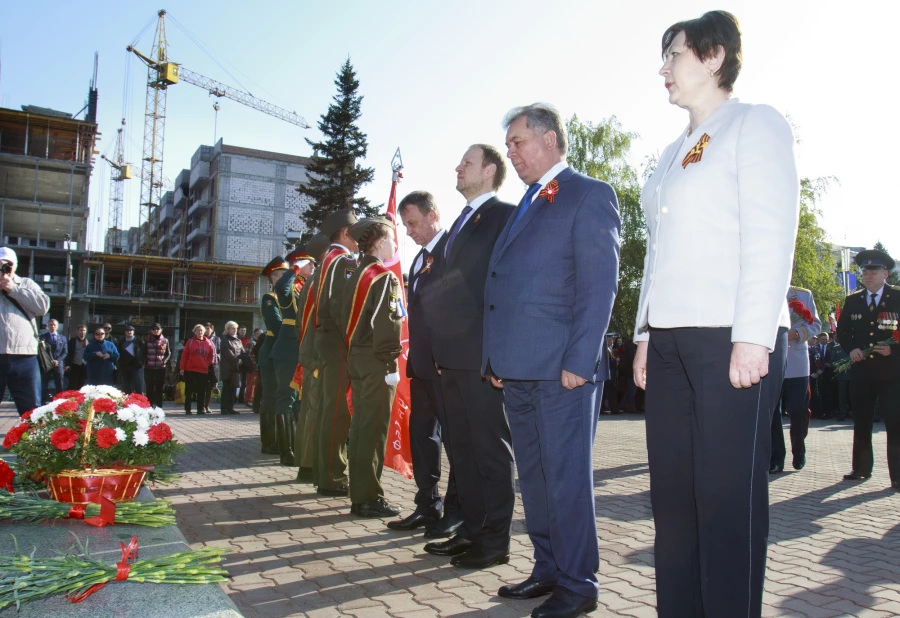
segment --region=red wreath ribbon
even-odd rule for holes
[[[120,542],[122,556],[122,560],[116,564],[117,568],[117,575],[113,581],[126,581],[130,573],[131,565],[138,559],[138,537],[134,535],[127,548],[124,543]],[[87,598],[107,585],[110,582],[106,582],[98,584],[94,584],[82,593],[76,596],[66,595],[71,602],[76,603],[80,602]]]
[[[559,191],[559,186],[557,180],[553,179],[538,193],[538,198],[545,198],[548,202],[552,204],[555,198]]]
[[[114,503],[102,496],[100,498],[100,512],[98,516],[87,518],[84,517],[87,505],[83,504],[76,504],[71,506],[68,514],[68,518],[77,519],[83,519],[87,524],[99,527],[115,524],[115,519],[116,507]]]

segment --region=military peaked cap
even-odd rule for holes
[[[280,256],[276,256],[265,266],[261,274],[266,277],[276,270],[281,269],[289,269],[290,265],[285,261],[284,257]]]
[[[857,265],[862,268],[869,266],[880,266],[890,270],[894,269],[895,261],[886,252],[876,249],[872,249],[859,252],[854,259]]]
[[[391,229],[395,229],[395,224],[389,218],[378,216],[380,217],[366,218],[359,221],[348,231],[350,235],[354,240],[358,241],[366,231],[371,227],[378,224],[384,225]]]
[[[341,228],[354,225],[358,220],[352,209],[343,209],[334,212],[328,215],[319,226],[319,231],[330,239],[338,232]]]

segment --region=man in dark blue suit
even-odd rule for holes
[[[46,344],[50,350],[54,366],[48,373],[42,375],[42,403],[46,405],[50,400],[49,387],[52,380],[57,394],[63,390],[64,362],[68,353],[68,344],[66,338],[57,332],[58,328],[58,321],[54,319],[50,319],[47,326],[48,332],[42,334],[40,338],[44,344]]]
[[[410,383],[411,405],[409,421],[410,447],[414,477],[418,490],[415,498],[416,510],[402,520],[389,522],[388,528],[399,530],[411,530],[426,526],[425,536],[431,538],[449,537],[459,528],[460,520],[450,445],[439,375],[435,366],[430,335],[430,315],[424,309],[428,295],[433,293],[435,282],[439,283],[438,262],[442,254],[447,236],[441,225],[439,210],[432,194],[425,191],[414,191],[400,201],[398,210],[409,237],[422,248],[413,261],[409,272],[407,297],[408,312],[409,346],[406,368]],[[450,462],[446,497],[442,499],[438,486],[441,474],[442,442]]]
[[[555,108],[541,103],[512,110],[506,117],[508,155],[521,179],[530,187],[497,240],[489,265],[485,291],[484,338],[482,372],[504,391],[528,533],[534,547],[535,564],[530,577],[520,584],[503,586],[498,593],[506,598],[530,598],[552,593],[551,597],[533,611],[532,616],[539,618],[578,616],[597,607],[599,558],[594,509],[592,452],[603,382],[610,377],[605,340],[617,287],[620,219],[615,191],[607,184],[575,172],[566,165],[567,139],[563,122]]]
[[[464,568],[483,568],[508,562],[512,515],[515,500],[512,445],[503,406],[503,393],[482,376],[481,369],[485,282],[492,249],[515,207],[497,199],[496,194],[505,177],[506,169],[501,153],[490,145],[475,144],[466,151],[456,169],[458,190],[468,202],[449,230],[438,264],[439,282],[434,282],[434,294],[428,294],[423,309],[431,318],[429,323],[433,357],[439,371],[453,461],[453,469],[462,525],[448,541],[427,543],[423,549],[430,554],[452,556],[451,565]]]

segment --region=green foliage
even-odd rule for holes
[[[615,116],[603,120],[596,124],[581,121],[574,115],[566,124],[569,140],[568,163],[574,169],[594,178],[608,182],[615,190],[618,198],[621,218],[620,255],[618,290],[610,323],[610,330],[628,336],[632,335],[638,306],[646,245],[646,224],[641,204],[641,190],[637,172],[627,161],[633,139],[638,137],[636,133],[624,131]],[[656,165],[651,159],[648,165]]]
[[[795,243],[794,266],[792,276],[793,285],[811,290],[819,313],[823,318],[834,311],[834,302],[842,303],[844,295],[836,275],[838,269],[833,256],[831,244],[827,242],[825,230],[819,225],[820,210],[815,205],[835,179],[831,177],[814,179],[803,178],[801,182],[799,226]]]
[[[900,286],[900,273],[897,272],[897,270],[892,270],[888,275],[887,279],[887,283],[893,286]],[[880,240],[875,243],[874,249],[882,251],[890,255],[890,252]],[[896,262],[898,258],[894,258]],[[893,258],[895,256],[890,256]]]
[[[336,210],[352,208],[362,217],[378,215],[378,209],[371,206],[367,199],[356,196],[360,187],[372,181],[374,176],[374,168],[363,168],[356,160],[365,158],[367,151],[367,137],[356,124],[361,116],[361,104],[363,97],[357,94],[359,83],[349,57],[337,73],[335,84],[337,91],[330,106],[317,125],[325,140],[318,142],[306,139],[307,143],[313,148],[313,155],[308,166],[309,177],[307,184],[297,188],[298,192],[311,198],[313,202],[303,216],[307,229],[304,240],[312,236],[325,217]]]

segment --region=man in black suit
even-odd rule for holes
[[[873,466],[872,429],[876,400],[882,404],[887,440],[887,459],[892,488],[900,492],[900,345],[878,345],[892,338],[897,331],[900,318],[900,290],[886,283],[889,272],[894,266],[894,261],[887,253],[877,250],[867,250],[856,254],[855,261],[862,271],[864,289],[847,296],[837,325],[837,331],[842,348],[848,351],[852,361],[850,393],[853,404],[854,431],[851,472],[844,476],[844,480],[865,480],[871,477]]]
[[[465,568],[483,568],[508,561],[511,519],[514,502],[512,451],[510,433],[503,406],[503,394],[481,375],[485,280],[494,245],[515,206],[497,200],[495,193],[506,176],[505,162],[498,150],[488,145],[476,144],[467,149],[457,169],[457,190],[467,199],[467,204],[449,231],[439,267],[440,283],[426,301],[424,311],[433,316],[432,349],[439,372],[453,455],[453,467],[463,524],[449,541],[426,544],[425,550],[432,554],[453,556],[452,565]]]
[[[397,530],[412,530],[426,525],[426,538],[450,537],[461,524],[449,438],[445,416],[439,375],[435,367],[429,330],[440,325],[430,324],[430,317],[423,309],[427,298],[439,283],[438,267],[447,236],[441,225],[438,208],[431,193],[416,190],[402,199],[397,209],[411,239],[422,248],[412,263],[407,282],[409,347],[406,369],[410,379],[411,407],[409,422],[410,446],[414,476],[418,490],[415,498],[416,510],[406,518],[388,523],[389,528]],[[440,478],[442,442],[447,451],[450,466],[446,497],[442,500],[438,486]]]
[[[68,354],[68,344],[66,338],[61,334],[57,332],[58,328],[58,321],[55,319],[50,319],[47,326],[47,332],[41,335],[40,338],[47,346],[50,350],[54,366],[48,373],[42,375],[42,404],[47,404],[50,400],[49,388],[51,380],[53,382],[56,394],[62,391],[65,360]]]
[[[65,361],[65,371],[68,379],[67,390],[78,390],[86,384],[86,367],[83,355],[83,352],[88,343],[86,336],[86,326],[80,323],[75,330],[76,335],[68,340],[68,352]]]

